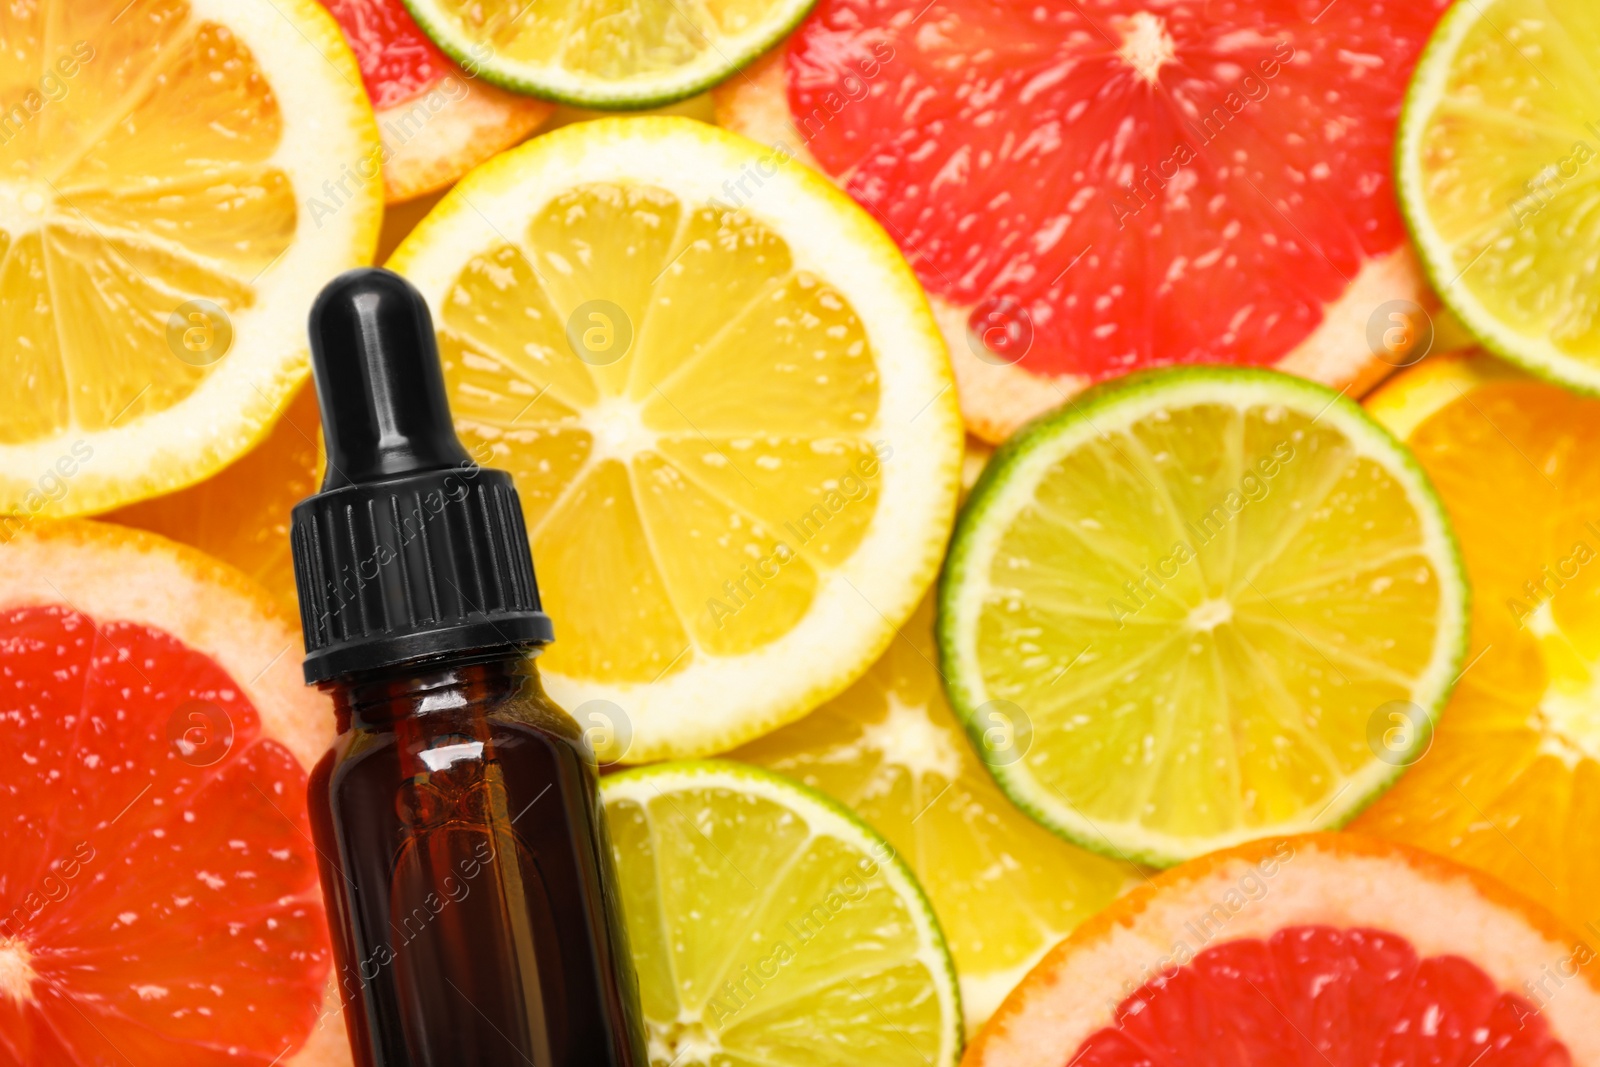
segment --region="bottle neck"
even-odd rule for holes
[[[473,708],[486,709],[524,693],[543,693],[535,660],[539,649],[508,653],[502,650],[477,657],[455,658],[443,663],[406,664],[340,677],[321,686],[333,699],[338,732],[363,728],[390,729],[400,723],[436,716],[470,714]]]

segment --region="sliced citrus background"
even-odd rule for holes
[[[968,425],[992,442],[1094,381],[1167,363],[1223,362],[1274,366],[1360,394],[1392,365],[1367,339],[1372,314],[1387,301],[1431,302],[1406,241],[1390,183],[1393,134],[1409,72],[1447,0],[1179,4],[1116,0],[1063,4],[995,4],[987,0],[824,0],[774,57],[718,91],[723,124],[814,162],[886,225],[926,284],[949,341]]]
[[[106,524],[39,521],[0,546],[0,673],[11,696],[0,719],[0,753],[8,795],[0,876],[0,1065],[142,1063],[349,1064],[305,804],[306,770],[332,740],[332,706],[299,678],[299,640],[262,592],[241,575],[193,550],[152,535]]]
[[[609,0],[605,3],[532,3],[519,0],[404,0],[417,21],[442,48],[462,64],[506,88],[581,107],[619,109],[650,108],[692,96],[727,78],[775,43],[809,11],[815,0],[699,0],[685,4],[635,0]]]
[[[1422,747],[1459,667],[1466,638],[1467,590],[1446,514],[1415,460],[1355,404],[1319,385],[1268,370],[1219,367],[1159,370],[1106,385],[1024,431],[998,450],[962,511],[941,582],[938,611],[940,663],[953,705],[1001,786],[1023,809],[1080,845],[1125,860],[1165,865],[1270,833],[1339,826],[1398,776],[1403,760]],[[1403,707],[1414,732],[1393,750],[1375,742],[1374,724]]]
[[[377,149],[376,132],[353,60],[331,18],[312,0],[53,0],[8,8],[1,14],[0,101],[25,101],[0,141],[0,330],[9,340],[0,387],[0,511],[28,515],[96,512],[189,484],[224,466],[264,435],[306,373],[304,314],[323,280],[371,258],[381,211],[381,187],[358,176]]]
[[[557,625],[557,641],[540,659],[550,692],[569,709],[605,699],[631,724],[600,755],[632,762],[722,751],[801,716],[864,673],[915,607],[939,564],[958,489],[962,436],[941,341],[915,279],[881,229],[819,177],[737,136],[682,118],[629,118],[582,123],[550,133],[485,165],[458,185],[398,249],[388,264],[414,281],[432,305],[457,429],[480,462],[512,471],[521,496],[546,607]],[[735,209],[724,184],[742,182],[751,195]]]
[[[1349,834],[1319,834],[1258,841],[1193,861],[1154,878],[1081,927],[1022,982],[966,1053],[963,1067],[1129,1067],[1185,1064],[1276,1065],[1286,1064],[1547,1067],[1594,1062],[1600,1055],[1600,978],[1592,951],[1553,915],[1488,878],[1424,852]]]
[[[1600,562],[1600,473],[1592,459],[1600,450],[1600,401],[1580,397],[1522,374],[1484,354],[1427,360],[1370,398],[1370,412],[1406,440],[1438,489],[1455,525],[1474,592],[1472,643],[1465,672],[1443,716],[1432,747],[1356,825],[1363,829],[1434,850],[1498,876],[1554,910],[1592,937],[1600,930],[1600,857],[1589,841],[1600,820]]]
[[[1138,877],[1136,870],[1064,842],[1017,809],[1000,791],[973,750],[945,700],[937,669],[931,600],[924,602],[885,654],[857,684],[804,719],[732,752],[730,756],[777,770],[848,805],[886,837],[921,880],[939,918],[957,967],[968,1027],[975,1030],[1046,951]]]
[[[103,516],[106,520],[145,529],[195,547],[245,573],[270,593],[287,620],[298,621],[299,605],[289,544],[289,519],[292,506],[318,489],[325,461],[320,444],[320,423],[314,387],[304,383],[284,414],[260,443],[214,476],[184,489],[122,508]]]
[[[473,167],[527,136],[550,116],[551,104],[502,90],[479,79],[475,62],[464,69],[442,54],[415,23],[401,0],[320,0],[338,22],[359,63],[365,87],[373,105],[382,142],[383,178],[388,203],[409,200],[449,185]]]
[[[885,840],[840,805],[781,776],[742,764],[706,761],[661,764],[606,777],[601,789],[644,1008],[651,1063],[688,1067],[796,1067],[864,1063],[892,1067],[954,1067],[962,1046],[961,1008],[951,961],[932,910],[911,871]]]
[[[1600,392],[1600,272],[1589,251],[1600,237],[1595,221],[1600,199],[1600,95],[1593,74],[1600,51],[1600,9],[1585,0],[1476,0],[1458,5],[1438,26],[1407,96],[1397,151],[1397,187],[1420,255],[1443,300],[1487,347],[1539,374],[1588,393]]]

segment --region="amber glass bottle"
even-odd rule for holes
[[[646,1067],[641,1018],[591,752],[573,719],[544,694],[535,661],[552,630],[540,607],[515,490],[508,475],[474,465],[452,431],[426,304],[402,278],[378,269],[344,274],[326,289],[311,313],[313,359],[329,457],[323,490],[295,507],[293,541],[307,651],[306,676],[334,698],[338,738],[311,775],[309,804],[352,1051],[360,1067]]]

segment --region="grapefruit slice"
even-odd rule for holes
[[[1273,366],[1360,394],[1405,355],[1368,342],[1369,321],[1420,315],[1429,299],[1404,234],[1389,175],[1394,128],[1410,70],[1447,0],[1394,5],[1375,0],[1177,5],[1138,0],[998,5],[985,0],[823,0],[783,48],[718,93],[722,124],[797,154],[829,175],[886,225],[928,288],[951,348],[965,416],[974,432],[993,441],[1092,382],[1131,370],[1170,363],[1223,362]]]
[[[6,786],[0,882],[0,1066],[147,1063],[349,1064],[305,808],[306,770],[331,741],[333,718],[327,700],[300,682],[298,639],[261,591],[241,575],[195,551],[149,534],[103,523],[38,523],[0,547],[0,761]]]
[[[963,1067],[1086,1067],[1195,1065],[1343,1067],[1433,1065],[1440,1067],[1563,1067],[1600,1061],[1600,980],[1592,951],[1549,914],[1489,878],[1416,850],[1343,833],[1263,840],[1198,859],[1150,881],[1083,926],[1054,950],[1013,992],[963,1058]]]
[[[365,87],[375,110],[382,142],[381,160],[386,202],[397,203],[443,188],[483,161],[522,140],[548,118],[552,105],[491,86],[444,55],[417,25],[400,0],[320,0],[338,22],[357,59]]]

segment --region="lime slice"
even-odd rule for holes
[[[816,0],[699,0],[687,4],[654,0],[605,0],[601,3],[536,3],[531,0],[403,0],[414,18],[429,36],[469,72],[505,88],[582,107],[606,109],[652,108],[700,93],[744,67],[788,33],[807,14]]]
[[[780,771],[849,805],[899,850],[926,887],[956,962],[968,1031],[976,1030],[1045,953],[1139,878],[1135,869],[1063,842],[1016,808],[996,787],[947,704],[935,665],[931,597],[901,630],[901,637],[857,684],[804,719],[736,750],[732,756]]]
[[[656,764],[603,779],[602,792],[640,985],[652,1064],[681,1067],[821,1067],[869,1063],[879,1067],[947,1067],[956,1063],[962,1046],[961,1008],[952,964],[935,917],[913,874],[883,838],[835,802],[776,774],[729,761]]]
[[[946,353],[921,288],[893,243],[859,207],[813,172],[733,134],[684,118],[628,117],[577,123],[541,137],[480,167],[443,199],[389,259],[431,302],[456,427],[475,457],[513,473],[548,609],[560,622],[559,640],[539,661],[551,694],[585,720],[606,719],[601,759],[639,763],[720,753],[809,713],[871,667],[935,577],[956,509],[963,437]],[[736,206],[727,200],[728,175],[759,176],[752,198]]]
[[[1440,23],[1419,64],[1404,107],[1397,146],[1397,190],[1413,236],[1432,281],[1447,305],[1487,347],[1539,374],[1584,392],[1600,392],[1600,263],[1593,258],[1600,204],[1600,91],[1593,74],[1600,57],[1600,8],[1588,0],[1476,0],[1456,5]]]
[[[1115,857],[1164,865],[1259,836],[1340,825],[1372,800],[1426,744],[1438,709],[1453,683],[1466,638],[1468,594],[1454,537],[1432,488],[1410,454],[1354,404],[1319,386],[1270,371],[1195,367],[1140,375],[1100,389],[1026,430],[998,451],[962,513],[939,593],[939,654],[954,706],[979,747],[1007,744],[1023,749],[1019,759],[986,759],[1002,789],[1034,817],[1076,842]]]

